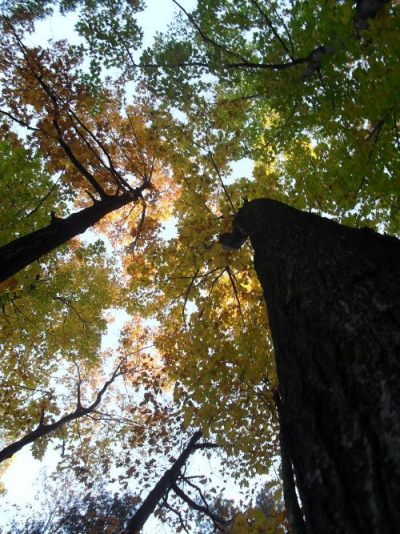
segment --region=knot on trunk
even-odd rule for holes
[[[236,250],[240,249],[248,237],[246,233],[238,227],[234,225],[232,232],[228,233],[224,233],[219,235],[219,242],[225,249],[232,250]]]

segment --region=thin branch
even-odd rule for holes
[[[74,363],[76,367],[78,376],[77,387],[77,406],[76,410],[78,411],[82,409],[81,398],[81,390],[82,380],[79,366],[77,362],[74,362]]]
[[[237,211],[234,206],[228,191],[224,183],[219,169],[216,163],[212,153],[210,149],[208,149],[208,156],[217,174],[220,183],[225,195],[226,196],[231,207],[234,213]]]
[[[40,420],[39,421],[38,428],[42,428],[44,425],[45,411],[43,407],[41,410]]]
[[[42,197],[34,209],[33,209],[28,213],[24,216],[27,218],[33,215],[42,205],[50,196],[57,186],[59,181],[60,181],[60,177],[52,186],[49,191],[48,191],[44,197]]]
[[[249,62],[238,53],[227,48],[223,45],[219,43],[209,36],[204,32],[191,14],[187,11],[185,9],[177,0],[172,0],[175,5],[182,11],[202,38],[204,42],[208,43],[230,55],[235,57],[241,60],[245,65]]]
[[[22,41],[8,18],[5,19],[10,27],[13,34],[32,74],[49,98],[52,103],[55,116],[52,123],[57,132],[57,140],[60,145],[70,160],[79,172],[85,177],[100,196],[102,198],[107,198],[106,194],[94,177],[83,165],[76,157],[72,150],[65,141],[57,119],[60,111],[57,97],[51,87],[45,82],[42,74],[38,74],[29,61],[28,50]]]
[[[58,135],[57,140],[67,156],[75,167],[82,175],[92,186],[99,195],[102,200],[108,197],[106,193],[94,177],[84,166],[76,157],[72,150],[69,146],[64,140],[61,130],[58,123],[56,119],[54,119],[53,124],[57,131]]]
[[[87,331],[88,327],[87,326],[87,322],[86,320],[66,298],[57,295],[53,297],[53,301],[54,300],[58,301],[64,304],[68,307],[75,313],[82,323],[83,325],[84,330]]]
[[[243,68],[258,69],[283,70],[304,63],[308,63],[312,53],[306,57],[293,59],[289,62],[272,64],[268,63],[254,63],[248,60],[236,52],[229,49],[216,41],[211,37],[205,34],[192,15],[184,9],[182,5],[176,0],[172,0],[174,4],[178,6],[180,10],[184,13],[201,37],[203,41],[210,44],[216,48],[223,51],[229,55],[237,58],[241,61],[234,63],[229,63],[221,65],[224,68]],[[208,64],[200,63],[194,66],[209,66]],[[185,66],[191,66],[191,65],[186,64]]]
[[[129,124],[131,128],[137,147],[137,152],[143,167],[143,173],[138,173],[146,180],[144,181],[150,183],[151,178],[152,174],[151,173],[149,177],[147,174],[147,162],[146,158],[144,154],[144,149],[143,145],[140,141],[135,129],[132,119],[125,105],[124,109],[128,119]]]
[[[0,113],[1,113],[7,116],[13,120],[15,122],[16,122],[22,126],[23,126],[32,131],[41,131],[39,128],[33,127],[28,124],[30,123],[28,123],[23,120],[16,117],[9,112],[3,109],[0,109]]]
[[[197,491],[200,496],[201,499],[205,506],[208,508],[208,504],[206,499],[201,489],[195,484],[191,481],[189,477],[188,477],[185,476],[181,478],[182,481],[190,486]]]
[[[290,112],[283,125],[278,131],[275,136],[275,141],[278,141],[281,136],[289,123],[294,116],[298,107],[301,101],[297,101]]]
[[[380,119],[370,132],[368,134],[365,138],[366,142],[370,140],[375,136],[374,140],[374,144],[376,144],[378,140],[384,123],[384,119]]]
[[[116,30],[116,34],[122,45],[126,51],[129,58],[133,66],[135,66],[135,62],[133,57],[128,46],[127,47],[126,41],[118,30]]]
[[[220,445],[216,443],[208,442],[205,442],[197,444],[193,447],[197,450],[215,448],[221,448],[221,445]]]
[[[217,99],[214,101],[214,105],[227,104],[239,102],[249,100],[255,100],[260,98],[264,98],[265,96],[270,94],[270,91],[263,91],[263,92],[250,95],[245,95],[233,98],[229,98]]]
[[[180,512],[170,505],[167,501],[167,497],[165,497],[162,506],[164,506],[165,507],[176,515],[177,515],[182,529],[188,534],[190,534],[189,531],[186,526],[182,516]]]
[[[110,379],[105,382],[103,386],[97,394],[95,400],[88,406],[86,408],[81,405],[80,398],[80,385],[81,379],[79,374],[78,391],[78,398],[76,410],[65,415],[53,423],[45,424],[44,421],[44,410],[42,410],[38,426],[32,431],[25,434],[22,438],[1,450],[0,453],[0,462],[12,457],[17,452],[27,445],[61,428],[68,423],[81,417],[88,415],[94,411],[100,403],[104,394],[115,379],[115,378],[121,374],[120,370],[122,362],[120,362],[114,371]]]
[[[285,31],[291,48],[292,53],[294,54],[294,46],[289,29],[284,19],[277,11],[273,4],[267,0],[270,5],[271,9],[274,13],[276,17],[280,19],[280,23]]]
[[[143,207],[140,219],[134,240],[129,246],[129,251],[134,252],[144,223],[146,214],[146,203],[143,199]]]
[[[101,163],[112,175],[123,188],[130,190],[132,190],[131,186],[128,183],[122,176],[119,171],[115,167],[111,157],[108,150],[105,146],[96,135],[93,134],[93,133],[78,116],[73,110],[70,110],[70,113],[73,117],[84,130],[93,140],[100,148],[106,157],[108,162],[108,166],[104,163],[96,151],[90,146],[91,150],[94,152]],[[82,136],[86,141],[86,137]]]
[[[221,268],[221,270],[219,274],[215,277],[211,284],[210,291],[209,290],[209,295],[210,297],[212,292],[214,288],[214,287],[218,281],[224,273],[225,272],[225,268]]]
[[[176,483],[172,484],[172,488],[176,495],[180,497],[189,507],[202,513],[211,519],[214,525],[217,529],[221,531],[223,530],[221,526],[228,523],[227,521],[213,513],[208,506],[204,506],[197,503],[192,499],[191,499]]]
[[[255,0],[250,0],[252,4],[253,4],[264,19],[267,25],[272,32],[275,37],[280,43],[282,47],[290,59],[292,60],[294,59],[290,51],[272,23],[271,19],[270,19],[265,11],[260,7],[259,3]]]

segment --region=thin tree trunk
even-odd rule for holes
[[[203,434],[199,431],[193,435],[188,444],[169,470],[167,470],[154,487],[135,514],[129,522],[126,531],[127,534],[135,534],[139,533],[150,516],[153,513],[157,506],[176,481],[180,474],[182,469],[189,457],[196,449],[196,444]]]
[[[366,534],[399,534],[400,527],[400,240],[377,234],[368,229],[352,229],[313,214],[304,213],[272,200],[258,199],[245,205],[234,218],[234,233],[220,239],[224,243],[238,246],[248,234],[255,252],[255,267],[264,291],[275,350],[281,403],[280,418],[284,432],[286,449],[294,469],[308,534]]]
[[[93,205],[63,219],[54,218],[51,223],[47,226],[15,240],[0,248],[0,282],[12,276],[25,267],[74,237],[84,232],[95,224],[106,215],[138,199],[141,193],[140,187],[138,190],[116,196],[111,196],[95,202]]]

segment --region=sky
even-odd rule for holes
[[[7,499],[11,504],[15,503],[23,506],[34,501],[36,482],[42,468],[42,463],[33,459],[29,448],[26,447],[15,456],[9,469],[3,478],[3,482],[8,492]],[[147,6],[144,12],[138,15],[139,24],[144,29],[144,47],[150,46],[155,32],[165,30],[178,10],[171,0],[147,0]],[[26,42],[30,45],[44,45],[48,39],[56,40],[68,38],[68,40],[77,42],[77,38],[73,31],[73,27],[78,19],[76,15],[71,14],[66,17],[56,14],[51,18],[38,23],[36,32]],[[220,466],[217,462],[197,459],[192,465],[193,474],[208,472],[222,479],[222,475],[218,473]],[[231,182],[242,176],[250,176],[252,168],[252,162],[246,159],[232,164],[232,174],[229,180]],[[110,346],[117,343],[119,332],[125,318],[117,314],[115,322],[110,325],[110,329],[103,341],[104,345]],[[143,530],[144,534],[166,534],[171,532],[168,528],[152,518],[148,522]],[[46,453],[44,463],[49,470],[54,469],[57,461],[57,456],[51,449]],[[195,6],[197,0],[180,0],[183,7],[189,10]],[[173,220],[166,227],[166,237],[173,236]],[[0,513],[0,529],[8,514],[3,509]],[[229,497],[233,497],[236,492],[232,486]]]

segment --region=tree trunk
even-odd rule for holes
[[[222,236],[221,240],[239,245],[245,235],[249,236],[255,252],[255,267],[264,291],[275,350],[279,385],[280,417],[303,508],[307,533],[312,534],[366,534],[399,534],[400,527],[400,241],[392,237],[379,235],[368,229],[352,229],[313,214],[301,212],[273,200],[259,199],[245,205],[235,217],[233,234]]]
[[[138,199],[141,193],[139,190],[123,194],[119,196],[111,196],[95,202],[91,207],[86,208],[63,219],[54,218],[51,223],[47,226],[15,240],[0,248],[0,282],[5,280],[18,272],[25,267],[61,245],[67,242],[72,238],[84,232],[95,224],[107,214],[120,208]]]
[[[199,431],[193,435],[188,444],[174,463],[165,473],[156,484],[129,522],[126,530],[126,534],[135,534],[139,533],[148,519],[162,499],[167,496],[168,491],[173,485],[181,473],[181,471],[189,457],[196,449],[196,445],[203,434]]]
[[[369,26],[368,19],[374,18],[383,7],[392,0],[357,0],[356,5],[356,14],[354,19],[354,23],[357,30],[367,29]]]

